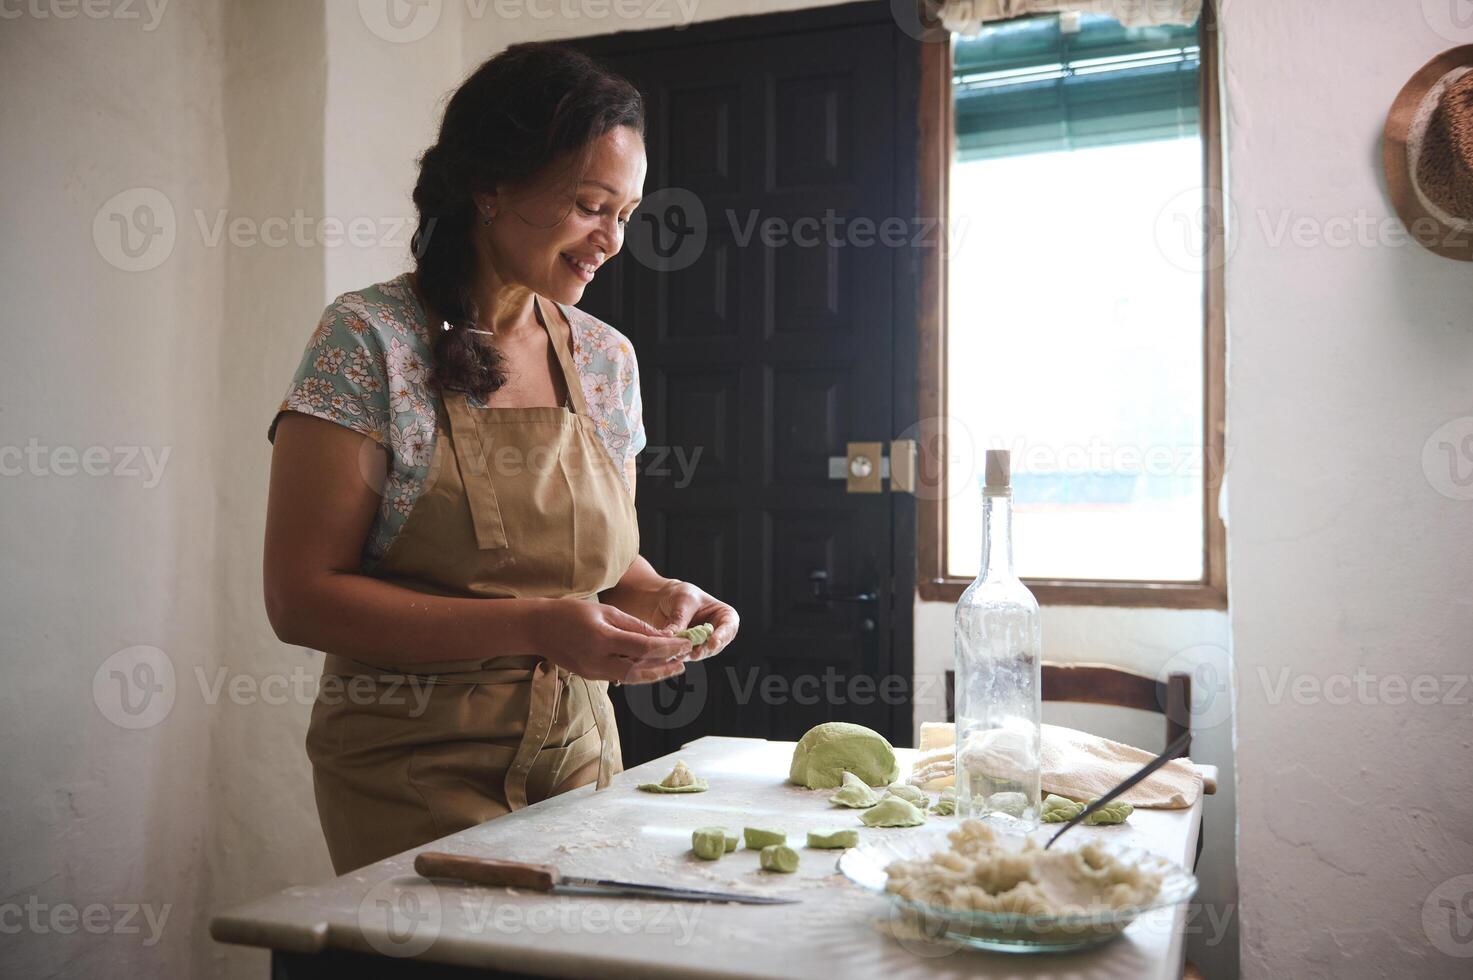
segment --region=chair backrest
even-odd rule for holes
[[[1131,708],[1164,714],[1166,722],[1166,745],[1170,745],[1178,736],[1191,730],[1191,674],[1183,672],[1171,673],[1164,681],[1105,664],[1066,664],[1045,662],[1041,666],[1043,701],[1089,703]],[[946,671],[947,719],[954,722],[954,671]],[[1189,739],[1178,755],[1190,755]]]

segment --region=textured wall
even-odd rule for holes
[[[1468,683],[1472,651],[1473,509],[1466,484],[1473,453],[1459,443],[1460,487],[1450,477],[1445,423],[1473,415],[1473,268],[1408,245],[1389,209],[1380,168],[1380,137],[1387,109],[1404,81],[1437,52],[1473,40],[1473,9],[1466,2],[1349,0],[1332,4],[1231,0],[1225,11],[1230,187],[1238,231],[1227,273],[1229,330],[1230,564],[1232,647],[1236,667],[1239,839],[1243,974],[1252,977],[1468,976],[1470,955],[1469,878],[1438,885],[1473,871],[1473,784],[1466,763],[1473,730]],[[1439,898],[1461,907],[1460,922],[1450,922]]]
[[[211,213],[227,204],[221,121],[221,8],[210,0],[184,6],[11,4],[0,22],[0,148],[4,355],[0,360],[0,643],[7,680],[0,688],[0,740],[7,754],[0,780],[0,903],[4,904],[0,973],[15,977],[190,976],[193,944],[201,926],[209,795],[209,708],[199,695],[195,671],[211,661],[217,600],[211,568],[217,511],[211,469],[221,407],[215,395],[224,294],[224,256],[199,233],[192,208]]]

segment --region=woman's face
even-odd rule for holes
[[[528,185],[502,189],[500,194],[478,195],[478,206],[493,217],[490,226],[480,225],[482,251],[488,255],[499,278],[561,303],[576,304],[602,264],[618,253],[623,243],[625,227],[641,198],[647,165],[642,138],[634,129],[619,125],[592,143],[589,165],[579,181],[577,161],[570,156],[549,167],[546,174]]]

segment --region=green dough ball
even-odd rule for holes
[[[760,850],[766,847],[774,845],[785,845],[787,836],[782,832],[750,827],[744,827],[743,832],[746,848]]]
[[[714,627],[709,622],[678,631],[673,635],[687,639],[691,642],[693,648],[700,646],[708,640],[714,631]]]
[[[845,771],[843,775],[843,784],[839,791],[828,799],[830,803],[855,808],[866,808],[876,805],[882,796],[852,773]]]
[[[1085,818],[1084,823],[1088,825],[1110,825],[1123,823],[1133,811],[1134,807],[1129,804],[1117,801],[1107,804]]]
[[[858,831],[851,829],[826,831],[810,831],[807,835],[807,846],[811,848],[824,849],[834,849],[851,848],[857,846],[859,841]]]
[[[741,842],[741,836],[733,834],[725,834],[724,845],[724,849],[726,853],[730,853],[736,851]]]
[[[899,776],[899,769],[892,746],[882,735],[864,726],[843,722],[827,722],[810,729],[798,742],[793,755],[790,771],[790,781],[813,789],[840,787],[844,772],[851,772],[869,786],[882,786],[895,781]]]
[[[930,813],[943,816],[954,816],[956,809],[956,792],[954,787],[946,787],[940,794],[936,802],[930,809]]]
[[[763,870],[785,873],[793,873],[798,869],[800,859],[797,851],[782,844],[771,844],[762,848],[760,854],[760,865]]]
[[[1041,805],[1040,820],[1047,823],[1066,822],[1072,819],[1084,810],[1085,805],[1054,794],[1047,794]]]
[[[896,783],[887,788],[886,795],[898,797],[907,801],[918,807],[925,807],[929,805],[930,801],[926,793],[918,788],[908,784]]]
[[[726,844],[727,836],[723,827],[703,827],[692,831],[692,849],[697,857],[706,860],[715,860],[721,857],[727,851]]]
[[[702,792],[708,789],[707,781],[695,776],[683,761],[677,760],[669,775],[662,782],[638,784],[638,789],[649,792],[662,793],[685,793]]]
[[[869,827],[909,827],[923,824],[926,818],[924,813],[906,800],[893,796],[883,798],[880,802],[860,815],[860,820]]]

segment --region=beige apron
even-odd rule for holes
[[[593,781],[601,788],[623,767],[606,682],[590,682],[535,655],[497,655],[497,637],[488,634],[485,660],[366,664],[329,653],[307,736],[317,808],[335,870],[340,874]],[[572,408],[475,408],[458,392],[444,391],[433,458],[422,494],[373,575],[420,592],[445,596],[597,599],[597,593],[615,585],[638,554],[638,530],[632,498],[589,417],[564,320],[546,316],[536,310],[556,350]],[[559,304],[566,317],[583,315]]]

